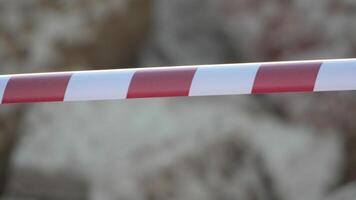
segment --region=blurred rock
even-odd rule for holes
[[[275,200],[279,199],[271,174],[268,170],[262,158],[249,145],[245,144],[241,138],[234,136],[226,136],[221,138],[217,137],[208,142],[206,141],[201,144],[198,141],[197,147],[194,151],[180,156],[168,165],[145,173],[139,186],[142,187],[144,199],[153,199],[157,200],[164,199],[239,199],[271,199]],[[142,159],[139,163],[144,166],[148,163],[155,164],[147,158],[147,154],[142,152]],[[161,154],[159,150],[155,153]]]
[[[339,136],[326,131],[322,134],[318,134],[314,129],[301,126],[296,126],[279,121],[267,114],[254,113],[252,109],[255,105],[251,97],[231,97],[191,98],[163,100],[137,100],[117,102],[79,103],[36,105],[26,114],[23,127],[29,133],[22,141],[16,154],[14,165],[18,167],[36,168],[47,173],[56,173],[69,171],[88,178],[90,191],[92,199],[143,198],[149,189],[142,186],[145,182],[155,181],[157,178],[143,178],[158,170],[157,180],[161,180],[159,171],[175,171],[174,165],[184,171],[184,158],[206,156],[207,162],[209,156],[229,160],[228,156],[224,158],[217,152],[217,156],[213,155],[206,144],[213,144],[217,141],[229,141],[232,134],[246,142],[247,148],[255,149],[264,161],[268,175],[274,183],[277,193],[282,199],[318,199],[324,196],[327,189],[338,183],[341,160],[341,145]],[[208,173],[224,168],[226,162],[220,162]],[[183,183],[176,191],[181,191],[182,195],[186,192]],[[265,186],[261,183],[258,190],[265,191]],[[221,189],[221,193],[228,196],[229,191]],[[254,157],[252,152],[246,151],[248,157]],[[225,143],[216,142],[224,149],[230,145],[223,147]],[[192,174],[199,171],[194,170],[186,172]],[[42,122],[42,126],[36,126]]]
[[[194,0],[190,1],[178,0],[172,1],[156,0],[154,11],[154,28],[151,42],[143,53],[144,65],[155,65],[212,64],[230,62],[251,62],[281,60],[333,58],[352,57],[356,55],[356,39],[354,21],[356,14],[356,3],[348,0],[321,0],[311,1],[307,0],[297,1],[291,1],[271,0],[267,1],[257,0]]]
[[[132,66],[136,60],[136,55],[148,31],[150,23],[150,0],[116,0],[102,1],[90,0],[86,1],[76,0],[55,1],[49,0],[37,0],[21,1],[16,0],[12,1],[0,1],[0,67],[1,74],[12,73],[37,72],[63,70],[117,68],[124,66]],[[19,131],[22,115],[26,110],[25,106],[3,106],[0,111],[0,195],[3,189],[6,177],[11,173],[7,170],[11,154],[20,135],[28,133],[26,129]],[[40,180],[33,179],[33,184],[40,184]]]
[[[256,0],[248,1],[223,0],[222,2],[226,24],[225,29],[232,47],[239,53],[242,60],[257,61],[256,58],[262,61],[331,58],[356,57],[356,35],[351,33],[355,32],[354,19],[356,15],[356,2],[344,0],[292,1],[281,1],[277,0],[265,1]],[[291,123],[305,123],[316,127],[321,130],[330,129],[337,129],[339,133],[343,135],[345,143],[344,154],[345,161],[344,176],[341,180],[341,184],[356,180],[356,127],[353,121],[355,113],[355,95],[351,92],[347,93],[334,92],[309,95],[295,94],[271,95],[263,95],[256,97],[261,104],[261,108]]]
[[[346,133],[354,133],[352,97],[334,94],[283,95],[248,97],[220,97],[130,101],[31,105],[20,123],[18,133],[26,133],[17,150],[13,163],[15,173],[25,169],[34,169],[41,171],[33,180],[35,184],[43,184],[53,174],[75,174],[74,181],[84,177],[89,189],[77,192],[88,192],[91,199],[157,199],[168,198],[177,199],[204,198],[212,194],[218,198],[230,197],[253,198],[250,188],[258,199],[302,199],[319,200],[327,197],[330,188],[337,189],[354,178],[354,146],[350,138]],[[141,66],[218,63],[286,59],[338,57],[355,55],[354,15],[355,3],[346,0],[312,1],[208,0],[156,0],[153,9],[153,31],[138,60]],[[95,66],[107,68],[125,65],[136,61],[135,56],[149,25],[150,2],[146,0],[104,1],[14,1],[0,4],[0,39],[4,45],[0,47],[0,59],[6,72],[41,71],[59,70],[55,66],[79,65],[76,69],[86,66]],[[59,184],[57,189],[62,193],[71,193],[72,189]],[[222,171],[231,166],[230,176],[223,175]],[[13,183],[22,182],[14,172]],[[235,167],[240,159],[243,164]],[[237,173],[243,180],[236,178]],[[11,194],[17,191],[15,186]],[[201,175],[205,171],[208,175]]]
[[[19,124],[23,110],[23,108],[19,107],[10,107],[6,108],[1,108],[0,111],[0,195],[4,190],[6,181],[10,172],[9,167],[10,159],[14,148],[18,138],[18,132]]]
[[[356,194],[356,183],[351,183],[342,188],[335,191],[326,199],[328,200],[353,200],[355,198]]]
[[[156,26],[153,38],[153,44],[149,44],[142,58],[146,65],[186,64],[199,63],[205,64],[231,62],[287,60],[351,57],[356,56],[356,38],[354,33],[355,27],[353,21],[356,14],[356,3],[347,0],[343,1],[334,0],[324,1],[282,1],[276,0],[266,1],[254,0],[250,1],[242,0],[203,1],[199,0],[189,1],[179,0],[172,2],[161,0],[156,6],[155,18]],[[300,124],[304,126],[314,126],[321,132],[331,129],[342,135],[344,142],[344,174],[340,181],[341,185],[356,179],[356,170],[355,126],[353,122],[354,97],[352,93],[298,94],[259,95],[255,96],[261,112],[279,118],[287,123]],[[187,14],[183,16],[179,15],[183,9]],[[177,18],[182,19],[172,23]],[[200,10],[195,13],[191,10]]]
[[[326,93],[321,93],[312,95],[304,94],[285,94],[276,96],[272,95],[261,95],[258,99],[262,107],[268,108],[268,112],[272,113],[289,123],[310,124],[322,131],[331,129],[338,130],[338,134],[342,135],[344,142],[344,158],[345,160],[343,174],[340,184],[345,184],[356,180],[356,125],[354,122],[356,115],[356,101],[354,92],[330,92]]]
[[[86,25],[90,35],[90,40],[80,43],[73,43],[72,41],[60,43],[56,46],[62,58],[59,62],[61,66],[70,66],[77,65],[95,69],[106,68],[137,67],[135,65],[137,61],[137,54],[149,30],[151,10],[151,0],[121,0],[122,7],[117,6],[108,4],[106,6],[109,11],[101,11],[103,16],[97,20],[91,12],[97,12],[96,7],[85,13],[89,19],[86,19]],[[112,1],[112,4],[114,4],[121,1]],[[94,6],[97,6],[98,2],[94,1]]]
[[[150,0],[117,0],[102,1],[90,0],[86,1],[76,0],[55,1],[49,0],[31,0],[26,2],[20,1],[9,1],[0,3],[0,40],[2,45],[0,47],[0,55],[1,65],[6,67],[8,72],[14,73],[19,72],[26,72],[83,69],[90,67],[103,68],[116,68],[133,64],[137,51],[147,32],[150,19]]]
[[[267,1],[257,0],[222,0],[221,3],[225,24],[224,28],[229,39],[230,44],[235,51],[239,53],[240,58],[250,61],[271,61],[275,60],[336,58],[345,57],[351,57],[356,55],[356,38],[355,34],[349,34],[355,32],[354,19],[356,16],[356,2],[347,0],[317,0],[313,1],[307,0],[291,1],[271,0]]]
[[[7,188],[6,195],[1,198],[5,200],[16,199],[37,199],[60,200],[64,199],[69,200],[83,200],[87,199],[88,189],[85,180],[77,177],[77,176],[68,172],[61,174],[46,174],[42,172],[35,169],[18,169],[12,174],[12,178]]]

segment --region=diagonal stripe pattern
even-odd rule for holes
[[[197,66],[163,67],[136,69],[129,69],[86,71],[8,75],[0,75],[0,99],[2,104],[17,103],[52,102],[56,101],[60,102],[121,99],[190,96],[226,95],[267,93],[300,92],[336,91],[347,90],[356,90],[356,59],[339,59],[335,60],[301,61],[235,64]]]

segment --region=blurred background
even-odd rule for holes
[[[123,199],[162,200],[205,199],[238,200],[288,200],[355,199],[356,192],[356,92],[327,92],[311,94],[285,94],[153,99],[97,102],[31,104],[0,106],[0,188],[1,198],[7,200],[33,199],[74,200],[86,199],[99,200]],[[265,61],[356,57],[356,2],[352,0],[107,0],[0,0],[0,74],[12,73],[182,65],[252,62]]]

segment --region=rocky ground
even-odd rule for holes
[[[55,103],[18,106],[2,106],[0,112],[0,176],[3,187],[6,174],[10,176],[3,199],[198,199],[306,199],[310,200],[331,199],[352,199],[355,193],[356,161],[356,128],[353,121],[356,110],[354,92],[332,92],[316,94],[286,94],[247,96],[183,98],[59,104]],[[134,66],[150,66],[304,59],[351,57],[356,54],[356,38],[353,20],[356,14],[356,3],[345,0],[290,1],[270,0],[174,0],[69,1],[32,0],[24,2],[16,1],[0,2],[0,50],[1,73],[110,68]],[[11,174],[7,169],[11,155]]]

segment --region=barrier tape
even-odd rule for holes
[[[326,60],[256,63],[197,66],[166,67],[131,69],[63,72],[28,74],[0,75],[0,98],[2,104],[65,101],[63,102],[74,101],[104,100],[138,98],[165,97],[222,95],[247,94],[292,92],[310,92],[327,91],[356,90],[356,59],[341,59],[337,60]]]

